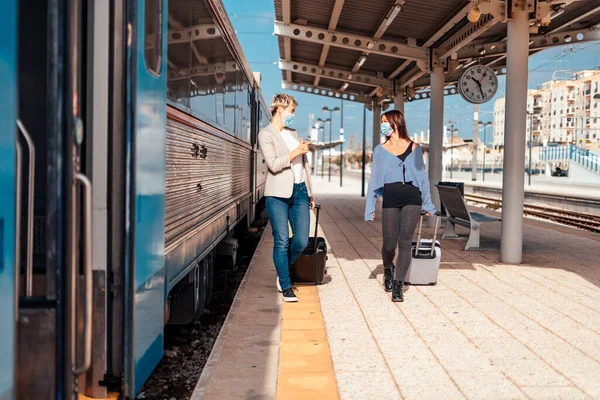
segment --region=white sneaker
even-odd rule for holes
[[[276,286],[279,293],[283,292],[282,291],[279,280],[277,277],[276,282]]]

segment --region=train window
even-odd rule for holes
[[[249,131],[250,127],[251,106],[248,102],[248,91],[250,86],[246,77],[245,71],[240,69],[238,61],[215,22],[211,13],[203,1],[170,0],[168,13],[170,36],[168,51],[168,97],[172,104],[194,116],[246,141],[250,139]],[[181,34],[179,39],[171,33]],[[185,36],[191,31],[192,37]]]
[[[162,63],[162,34],[163,4],[162,0],[145,0],[145,56],[146,66],[149,71],[160,76]]]
[[[168,49],[168,80],[167,86],[169,98],[185,106],[189,107],[192,94],[197,88],[195,84],[197,70],[193,75],[191,68],[192,43],[186,38],[179,36],[181,31],[192,27],[189,2],[186,0],[169,0],[169,38],[174,37],[169,40]]]

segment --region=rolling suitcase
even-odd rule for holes
[[[315,235],[309,238],[309,243],[304,251],[293,265],[290,271],[290,277],[294,283],[310,283],[321,284],[324,278],[326,270],[327,250],[325,239],[322,237],[318,237],[318,224],[319,214],[321,206],[315,205],[316,212]]]
[[[420,218],[417,240],[412,242],[411,263],[404,280],[406,284],[415,285],[436,285],[442,251],[439,241],[436,240],[438,227],[440,218],[440,214],[436,212],[436,223],[433,238],[432,240],[421,240],[421,236],[424,212]]]

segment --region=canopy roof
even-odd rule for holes
[[[480,17],[474,24],[466,18],[475,2],[464,0],[274,0],[276,13],[275,32],[278,36],[283,83],[284,88],[367,103],[393,101],[394,95],[403,94],[408,101],[429,97],[428,90],[430,83],[429,72],[434,65],[443,65],[446,69],[446,94],[457,93],[455,85],[463,71],[472,64],[479,63],[490,66],[499,74],[504,74],[507,30],[506,9],[513,0],[479,0]],[[595,28],[600,22],[600,0],[531,0],[531,21],[530,54],[555,46],[600,39],[600,34]]]

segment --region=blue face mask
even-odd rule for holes
[[[291,113],[290,113],[283,119],[283,123],[286,128],[290,128],[293,126],[295,119],[295,115]]]
[[[391,127],[390,123],[386,122],[384,122],[380,124],[380,132],[382,136],[386,136],[386,137],[392,134],[393,133],[393,129]]]

